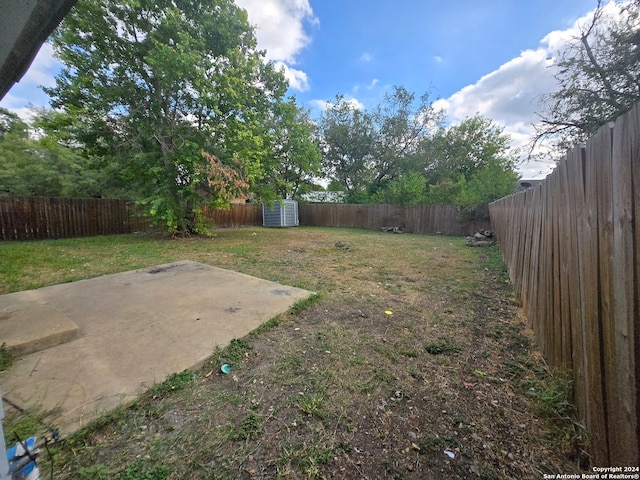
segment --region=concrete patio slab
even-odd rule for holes
[[[19,294],[5,295],[0,307],[0,339],[14,356],[21,357],[72,340],[79,335],[79,327],[64,314],[50,305],[39,303],[38,294],[33,291],[26,291]]]
[[[16,330],[40,333],[38,337],[46,337],[57,331],[66,331],[69,336],[59,339],[58,344],[21,357],[8,371],[0,373],[5,407],[37,408],[49,413],[46,419],[66,433],[74,431],[106,411],[131,400],[156,382],[161,382],[170,374],[201,366],[211,355],[215,347],[227,345],[233,338],[243,337],[265,321],[285,311],[298,301],[313,294],[309,291],[190,261],[182,261],[169,264],[0,296],[0,335]]]

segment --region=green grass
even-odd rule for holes
[[[169,472],[168,468],[162,465],[152,464],[154,465],[147,465],[143,460],[137,459],[123,470],[118,476],[118,480],[165,480],[169,478]]]
[[[7,369],[12,365],[14,361],[14,357],[7,347],[6,343],[3,342],[0,346],[0,371],[3,371]]]
[[[258,415],[254,412],[249,412],[237,428],[232,428],[229,437],[232,440],[249,440],[258,437],[260,434],[260,421]]]
[[[233,368],[238,367],[248,355],[252,347],[247,339],[232,339],[227,347],[221,351],[219,350],[215,352],[214,357],[220,364],[227,363]]]
[[[569,450],[573,448],[580,449],[589,443],[588,434],[584,426],[576,418],[576,409],[572,399],[572,387],[568,372],[562,369],[546,374],[539,373],[535,376],[523,380],[521,384],[527,396],[533,399],[539,415],[550,423],[552,430],[557,441],[564,450]]]
[[[326,399],[324,394],[312,392],[314,393],[301,395],[297,404],[301,411],[308,415],[314,416],[321,420],[327,419],[327,414],[324,408]]]
[[[110,471],[112,470],[106,466],[101,464],[91,466],[85,467],[80,467],[76,473],[77,477],[76,476],[77,480],[110,480],[114,478],[114,472]]]
[[[166,395],[168,393],[185,388],[196,378],[196,373],[188,370],[171,374],[166,380],[151,387],[150,391],[153,395],[158,396]]]
[[[449,339],[445,338],[441,338],[436,341],[430,343],[425,346],[427,352],[432,355],[436,355],[454,353],[460,352],[461,348],[458,347],[452,343]]]
[[[45,423],[44,419],[45,417],[44,413],[35,409],[24,410],[12,415],[7,415],[3,421],[3,429],[5,444],[9,447],[16,443],[19,439],[24,440],[30,437],[35,436],[43,435],[47,433],[48,427]]]
[[[470,462],[484,479],[501,474],[505,461],[501,452],[530,452],[517,458],[507,475],[527,479],[540,470],[569,472],[573,471],[548,444],[549,435],[535,418],[547,418],[528,389],[532,385],[544,398],[541,385],[543,367],[528,355],[534,348],[514,317],[486,311],[485,305],[499,303],[507,313],[514,308],[497,249],[468,249],[461,238],[322,228],[271,229],[253,228],[217,230],[208,238],[170,239],[139,234],[39,242],[12,242],[0,244],[0,285],[4,293],[182,260],[192,260],[307,289],[318,293],[223,348],[216,348],[202,370],[174,373],[132,402],[102,416],[55,448],[54,478],[174,479],[307,478],[468,478]],[[45,429],[43,416],[18,419],[26,436]],[[441,450],[459,447],[461,454],[451,463]],[[233,366],[230,376],[219,373],[223,362]],[[514,435],[524,423],[532,432],[528,435]],[[491,438],[491,448],[485,448],[475,438]],[[424,471],[408,470],[417,463]]]
[[[91,277],[149,266],[164,261],[170,261],[171,244],[167,239],[135,235],[105,236],[74,239],[48,240],[36,242],[0,242],[0,293],[5,293],[36,288],[57,283],[64,283]]]

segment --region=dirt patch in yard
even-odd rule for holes
[[[306,228],[291,230],[240,230],[219,232],[219,237],[189,246],[197,260],[317,291],[319,296],[217,352],[200,373],[183,372],[154,387],[131,406],[120,409],[61,445],[56,451],[55,478],[200,478],[257,479],[262,478],[411,479],[437,478],[458,479],[542,479],[544,473],[575,473],[586,460],[579,447],[580,432],[561,396],[564,384],[546,370],[515,301],[496,247],[471,249],[464,246],[464,239],[343,230]],[[222,363],[232,364],[228,376],[218,371]],[[558,408],[550,408],[552,393],[561,400]]]

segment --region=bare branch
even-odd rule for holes
[[[581,37],[581,42],[584,47],[591,64],[596,71],[609,95],[607,102],[618,109],[623,108],[615,99],[617,93],[613,87],[612,87],[608,72],[605,71],[596,58],[590,45],[588,39],[588,35],[593,25],[593,23],[586,35],[585,33]]]
[[[541,96],[542,113],[538,113],[540,120],[535,126],[536,132],[530,143],[530,154],[544,142],[550,141],[556,148],[564,148],[591,136],[599,127],[628,110],[634,103],[640,100],[640,4],[640,0],[622,5],[616,4],[619,16],[609,17],[603,0],[598,0],[593,16],[574,41],[561,52],[554,76],[558,82],[559,90]]]

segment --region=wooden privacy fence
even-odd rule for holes
[[[140,209],[130,201],[122,200],[80,198],[0,197],[0,240],[25,240],[130,233],[147,230],[149,226],[147,219],[140,214]],[[489,221],[471,222],[462,221],[459,209],[453,206],[433,206],[355,205],[333,204],[299,204],[299,223],[304,226],[322,226],[356,228],[379,230],[383,226],[396,226],[414,233],[453,235],[467,235],[479,229],[490,229]],[[258,204],[232,204],[229,210],[214,210],[205,208],[202,213],[218,227],[262,226],[262,206]]]
[[[584,148],[569,151],[554,171],[541,185],[490,204],[492,224],[511,277],[542,351],[551,366],[571,366],[574,389],[574,399],[580,419],[586,426],[591,438],[592,464],[599,466],[640,466],[640,277],[640,103],[632,111],[618,118],[614,127],[603,126]]]
[[[452,235],[467,235],[473,233],[479,229],[490,229],[489,221],[467,222],[463,220],[459,208],[451,205],[440,206],[430,205],[403,206],[395,205],[338,204],[300,204],[299,209],[299,215],[300,225],[311,226],[324,226],[378,230],[384,226],[396,226],[413,233]]]
[[[0,197],[0,240],[27,240],[65,238],[87,236],[131,233],[149,230],[149,222],[141,213],[141,209],[131,201],[118,199],[73,198],[21,197]],[[229,210],[216,210],[204,209],[204,215],[212,219],[216,226],[231,227],[262,224],[262,210],[260,205],[250,204],[233,204]]]
[[[259,204],[232,204],[230,209],[224,210],[203,209],[203,215],[212,220],[215,226],[221,227],[257,226],[262,225],[262,206]]]
[[[148,226],[147,220],[139,214],[139,210],[131,201],[115,199],[75,198],[17,197],[0,197],[0,239],[5,240],[26,240],[63,238],[128,233],[147,230]]]

